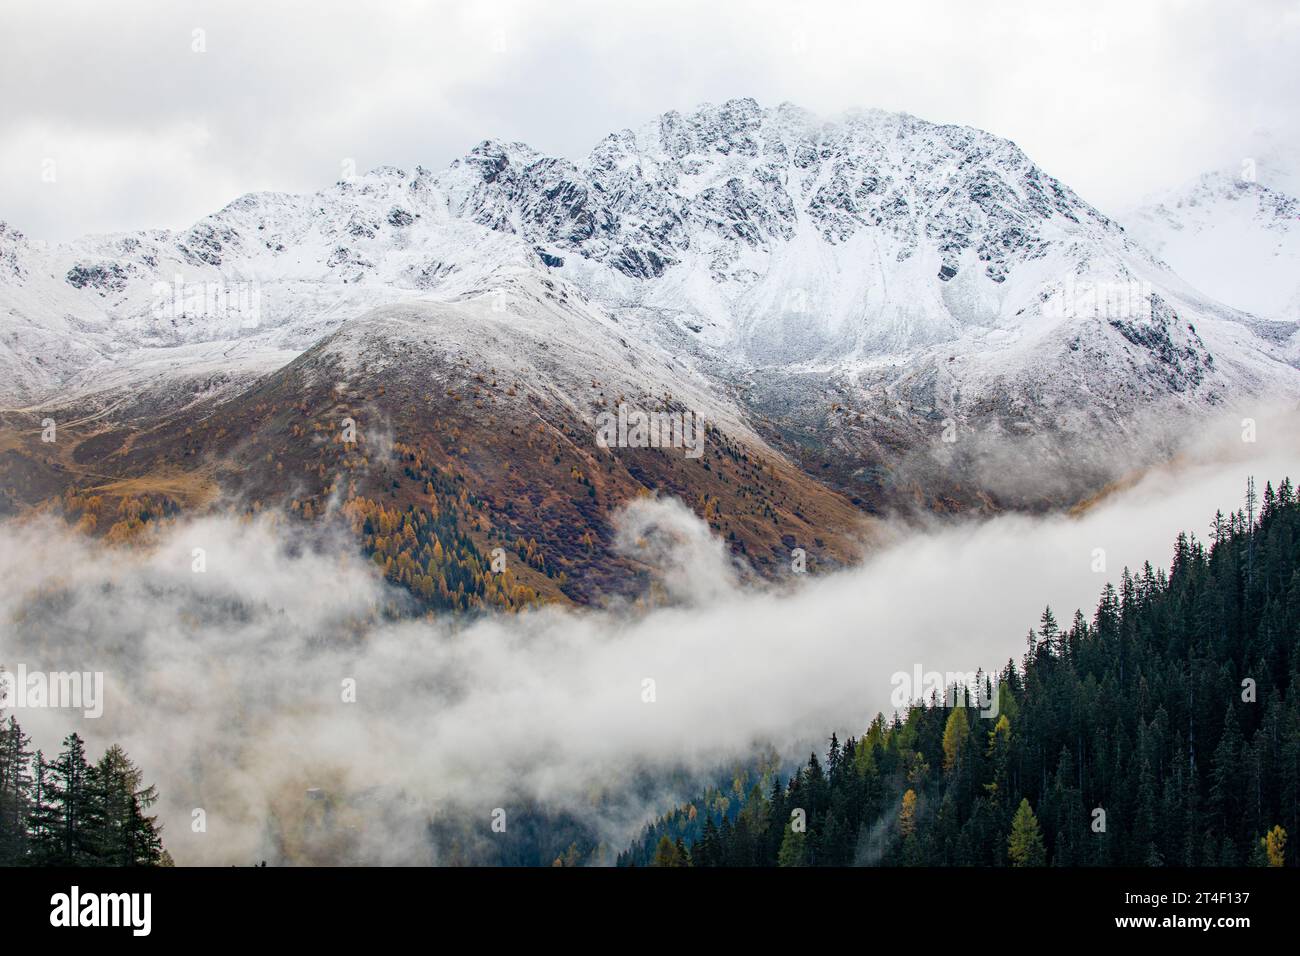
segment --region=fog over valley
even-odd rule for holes
[[[541,813],[569,813],[614,849],[698,785],[774,752],[787,761],[823,744],[828,727],[859,734],[878,710],[890,714],[896,673],[994,671],[1025,652],[1025,636],[1048,603],[1064,625],[1079,607],[1089,616],[1103,584],[1144,563],[1167,567],[1175,537],[1183,529],[1205,539],[1214,511],[1241,508],[1248,475],[1262,483],[1300,474],[1300,438],[1284,411],[1259,419],[1257,443],[1242,443],[1240,418],[1215,420],[1168,468],[1155,469],[1079,513],[878,524],[860,566],[758,584],[739,570],[722,541],[674,498],[643,496],[620,513],[618,547],[656,569],[652,587],[636,602],[573,610],[550,607],[515,614],[423,615],[324,520],[308,526],[269,517],[232,516],[223,509],[169,523],[145,548],[115,548],[44,517],[9,520],[0,527],[0,619],[6,623],[0,661],[8,670],[103,672],[103,717],[85,720],[74,708],[20,710],[23,726],[48,754],[75,728],[94,752],[120,742],[160,791],[159,817],[171,855],[183,864],[449,862],[453,850],[430,835],[429,820],[449,819],[479,840],[509,841],[517,821]],[[490,829],[497,810],[509,821],[503,834]],[[207,830],[195,833],[195,810],[202,810]],[[461,839],[454,852],[474,856]]]

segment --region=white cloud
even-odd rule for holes
[[[1180,182],[1210,166],[1239,163],[1259,128],[1296,139],[1293,92],[1300,84],[1300,25],[1286,0],[1265,0],[1245,8],[1209,2],[1078,2],[1050,5],[1018,0],[983,6],[957,0],[899,3],[609,3],[386,4],[380,7],[336,1],[286,6],[239,2],[96,4],[85,0],[64,5],[8,2],[0,14],[0,83],[7,105],[0,122],[0,216],[39,238],[68,238],[88,231],[186,225],[247,190],[308,190],[333,182],[343,157],[355,157],[362,168],[385,163],[440,168],[487,136],[528,142],[543,151],[580,157],[608,131],[640,124],[663,110],[749,95],[768,105],[790,100],[827,115],[856,106],[906,110],[929,120],[977,125],[1014,139],[1047,169],[1111,212],[1154,189]],[[41,160],[59,161],[59,183],[41,184]],[[193,29],[205,29],[206,53],[191,52]]]

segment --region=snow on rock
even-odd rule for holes
[[[1165,194],[1126,217],[1130,232],[1179,273],[1192,278],[1205,292],[1226,303],[1264,318],[1292,322],[1300,321],[1300,199],[1243,176],[1238,170],[1209,172],[1185,187]]]
[[[639,376],[721,409],[720,394],[738,383],[800,375],[824,384],[854,382],[863,399],[881,391],[925,414],[1018,402],[1062,409],[1097,400],[1122,407],[1171,397],[1184,406],[1213,405],[1237,395],[1300,394],[1295,324],[1261,322],[1238,308],[1294,323],[1294,290],[1251,285],[1262,305],[1215,280],[1195,259],[1180,279],[1171,215],[1150,214],[1157,257],[1003,138],[965,127],[934,124],[903,114],[861,110],[827,122],[789,104],[769,108],[741,99],[661,116],[639,129],[612,133],[579,162],[544,156],[523,145],[484,141],[443,172],[383,167],[309,195],[261,193],[245,195],[186,230],[95,236],[47,249],[36,248],[10,227],[0,227],[0,400],[26,405],[80,393],[227,363],[234,382],[326,341],[360,316],[407,307],[388,330],[469,323],[522,365],[541,360],[573,366],[547,379],[574,385],[643,356]],[[1267,277],[1294,255],[1294,205],[1263,187],[1216,197],[1204,228],[1227,229],[1240,209],[1242,268]],[[490,331],[469,303],[506,303]],[[383,341],[400,354],[400,339],[385,333]]]

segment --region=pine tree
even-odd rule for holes
[[[1011,773],[1012,743],[1011,725],[1007,715],[1003,713],[998,717],[993,730],[989,732],[987,755],[992,769],[992,781],[985,786],[991,804],[999,812],[1010,812],[1009,802],[1012,798]]]
[[[709,867],[717,865],[716,861],[718,853],[718,831],[712,813],[707,813],[701,839],[693,844],[691,848],[691,862],[693,867]]]
[[[146,816],[145,811],[157,801],[156,787],[142,787],[140,772],[119,746],[113,745],[94,768],[94,775],[102,802],[98,833],[95,840],[106,863],[116,866],[142,866],[159,865],[163,859],[163,848],[156,817]]]
[[[1014,867],[1040,867],[1046,865],[1046,855],[1039,823],[1026,797],[1022,799],[1013,820],[1011,833],[1008,840],[1008,855]]]
[[[1238,800],[1237,794],[1240,782],[1246,776],[1240,772],[1239,756],[1242,748],[1241,734],[1233,705],[1229,703],[1226,711],[1223,730],[1219,743],[1213,754],[1211,768],[1210,809],[1221,832],[1225,832],[1235,824]]]
[[[960,756],[966,744],[969,733],[969,727],[965,707],[958,705],[953,708],[949,715],[943,732],[942,745],[944,756],[943,766],[945,771],[952,771],[956,766]]]
[[[55,802],[50,764],[46,761],[42,752],[38,750],[35,755],[28,839],[30,862],[39,865],[56,865],[62,860],[60,835],[60,814]]]
[[[898,821],[900,835],[905,839],[915,834],[916,828],[917,795],[915,791],[909,788],[902,796]]]
[[[688,867],[691,865],[688,853],[685,846],[683,837],[678,836],[674,844],[672,859],[672,866],[677,867]]]
[[[1039,635],[1047,648],[1055,650],[1060,631],[1056,620],[1051,608],[1047,605],[1040,619]]]
[[[63,740],[64,749],[49,769],[48,785],[51,804],[55,811],[55,845],[58,865],[75,866],[94,865],[102,850],[98,844],[102,823],[102,792],[96,775],[86,761],[84,741],[74,732]]]
[[[27,853],[29,818],[32,800],[31,753],[27,748],[31,739],[23,733],[15,718],[11,715],[6,724],[0,727],[0,866],[12,866],[24,861]]]
[[[807,865],[807,832],[796,832],[788,822],[785,828],[785,832],[778,856],[778,865],[782,867],[801,867]]]
[[[678,848],[668,835],[663,834],[657,845],[653,860],[650,865],[654,867],[675,867],[680,865],[678,858]]]

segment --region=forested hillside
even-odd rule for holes
[[[815,753],[789,780],[767,777],[706,796],[659,819],[618,860],[623,865],[712,866],[886,865],[891,866],[1106,866],[1297,865],[1294,835],[1300,832],[1300,506],[1289,478],[1257,499],[1251,484],[1245,508],[1231,515],[1215,514],[1207,544],[1188,534],[1178,536],[1169,573],[1146,566],[1105,587],[1090,619],[1080,612],[1062,629],[1049,608],[1029,635],[1026,656],[1001,672],[997,717],[982,717],[975,699],[949,693],[889,719],[878,715],[863,735],[840,742],[834,735],[823,761]],[[985,678],[983,699],[991,700],[992,682]]]

